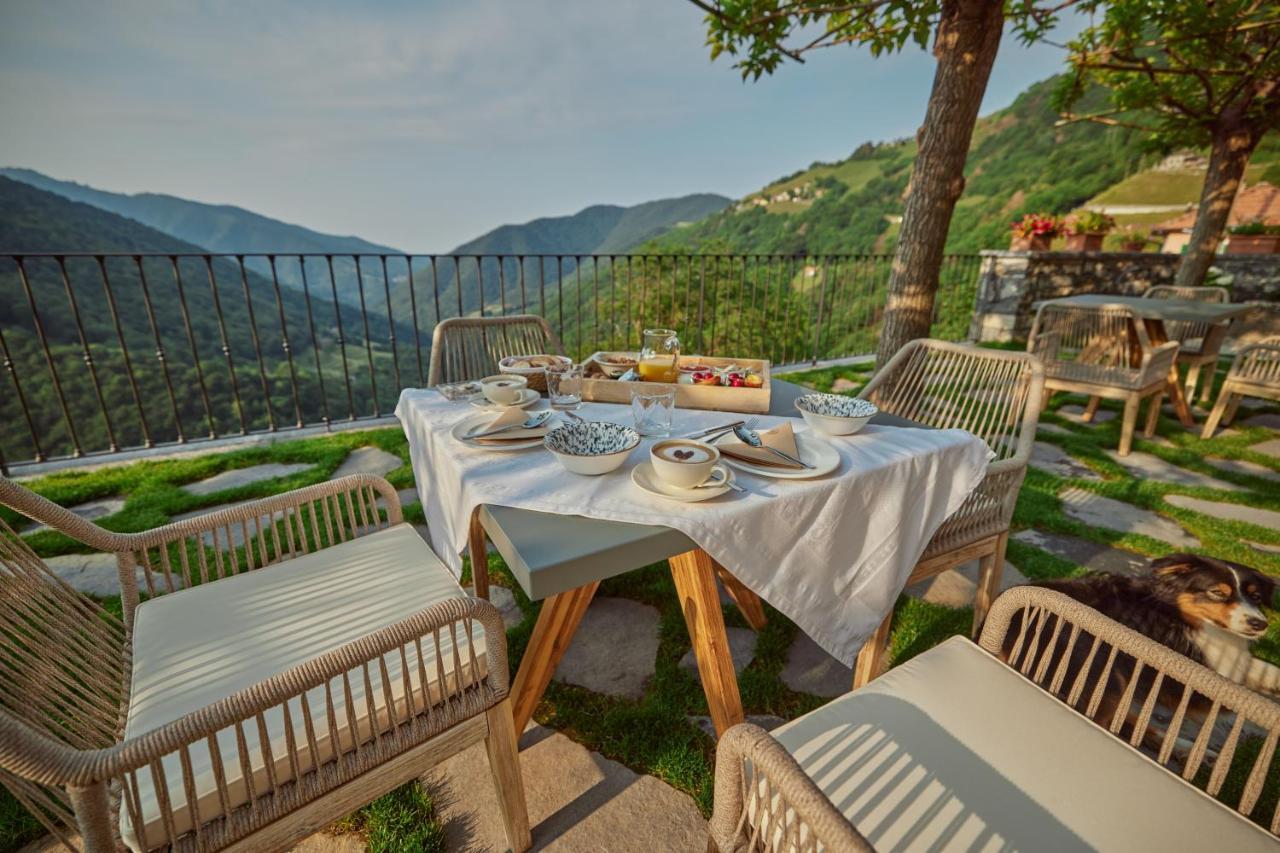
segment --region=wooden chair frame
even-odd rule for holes
[[[144,734],[123,740],[130,691],[134,616],[139,602],[139,574],[148,596],[188,594],[186,589],[287,561],[400,524],[403,520],[395,488],[378,476],[354,475],[135,534],[110,532],[1,477],[0,502],[101,552],[116,554],[122,591],[123,619],[118,619],[56,577],[5,522],[0,524],[0,701],[0,782],[68,848],[102,852],[127,849],[119,826],[122,811],[141,850],[283,849],[476,742],[485,741],[510,843],[516,851],[528,848],[530,839],[511,711],[504,626],[494,605],[475,598],[450,598]],[[485,665],[479,666],[474,645],[454,654],[453,674],[429,683],[425,672],[415,688],[406,672],[404,704],[394,699],[374,715],[368,739],[335,731],[335,712],[356,720],[351,691],[333,688],[380,673],[385,692],[388,663],[435,647],[437,662],[453,636],[468,636],[483,626]],[[225,769],[237,768],[249,791],[248,803],[201,816],[191,769],[194,748],[212,753],[220,803],[231,804]],[[277,782],[264,716],[289,714],[307,718],[305,743],[285,724],[291,780]],[[140,776],[154,782],[165,838],[148,837],[137,796]],[[186,803],[175,802],[163,768],[176,755],[181,767]],[[240,745],[238,756],[218,751],[215,740],[233,729]],[[318,691],[324,694],[330,726],[307,710]],[[312,723],[336,745],[326,760],[316,746]],[[176,832],[174,815],[181,805],[192,815],[190,831]],[[262,766],[249,757],[251,750],[266,758],[265,785]]]
[[[1216,402],[1207,419],[1201,433],[1201,439],[1210,439],[1219,424],[1228,425],[1234,420],[1241,399],[1246,396],[1276,401],[1280,401],[1280,335],[1241,348],[1236,355],[1225,379]]]
[[[1177,363],[1187,365],[1185,392],[1188,401],[1194,400],[1202,369],[1209,368],[1207,379],[1200,389],[1200,402],[1205,405],[1211,397],[1214,374],[1230,323],[1213,323],[1170,321],[1165,324],[1169,339],[1180,342]],[[1227,303],[1229,294],[1225,288],[1209,286],[1201,287],[1185,287],[1170,285],[1159,285],[1150,288],[1143,294],[1143,298],[1164,299],[1181,299],[1217,303]]]
[[[981,623],[1002,579],[1008,533],[1018,493],[1031,453],[1039,418],[1044,380],[1044,369],[1034,356],[921,338],[906,345],[873,377],[861,394],[884,411],[933,427],[966,429],[984,440],[997,456],[974,493],[936,531],[908,579],[909,586],[978,558],[980,566],[978,588],[974,603],[974,632]],[[863,646],[855,665],[853,684],[855,688],[878,676],[886,667],[892,611]]]

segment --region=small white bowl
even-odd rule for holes
[[[875,405],[863,399],[834,394],[813,393],[800,397],[795,404],[805,420],[813,429],[832,435],[849,435],[858,432],[879,411]]]
[[[640,444],[641,437],[633,428],[613,423],[593,421],[581,422],[576,421],[553,428],[544,438],[544,446],[551,451],[568,471],[583,475],[598,475],[610,472],[621,466],[631,451]]]

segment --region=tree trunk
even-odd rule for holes
[[[885,316],[877,353],[877,364],[882,365],[909,340],[928,336],[944,248],[954,207],[964,188],[964,167],[975,123],[999,44],[1004,17],[1002,0],[944,0],[934,46],[937,67],[923,124],[917,136],[919,145],[907,192],[903,220],[892,271]]]
[[[1176,286],[1201,286],[1213,261],[1248,162],[1263,133],[1255,127],[1241,122],[1214,131],[1212,140],[1210,157],[1194,227],[1175,279]]]

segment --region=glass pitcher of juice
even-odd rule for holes
[[[649,329],[643,331],[643,344],[637,368],[641,381],[675,383],[678,378],[678,364],[680,345],[676,332],[668,329]]]

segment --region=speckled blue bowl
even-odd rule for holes
[[[584,475],[597,475],[610,472],[621,466],[631,451],[640,444],[641,437],[633,428],[613,423],[593,421],[581,422],[576,421],[553,428],[544,438],[544,446],[553,453],[565,468],[571,472]]]
[[[857,433],[878,411],[875,405],[864,399],[834,394],[813,393],[797,398],[795,405],[805,420],[813,429],[832,435],[847,435]]]

